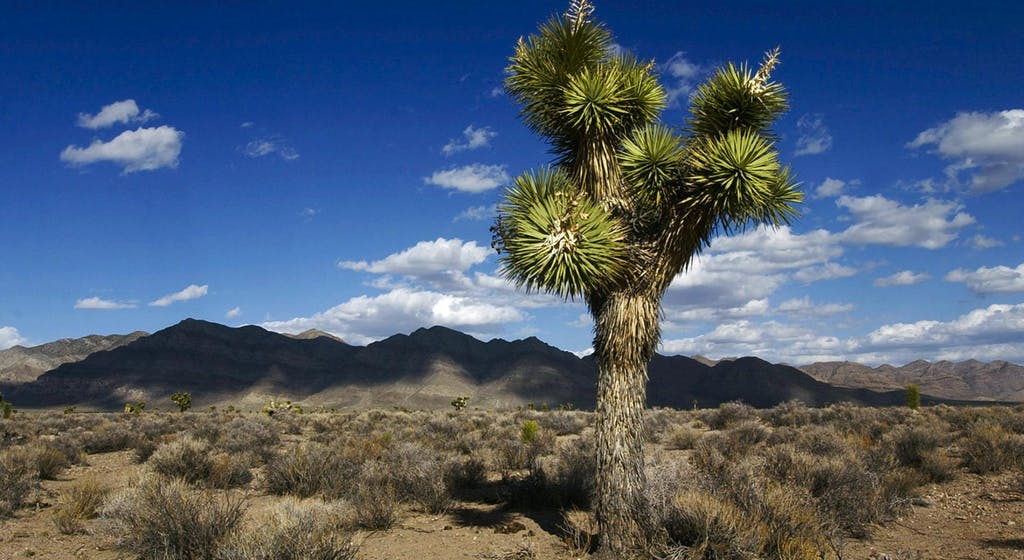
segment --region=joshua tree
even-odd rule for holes
[[[521,287],[584,299],[595,322],[594,347],[598,365],[597,394],[597,471],[595,508],[603,550],[621,552],[647,541],[652,529],[645,496],[642,431],[648,364],[660,340],[659,320],[662,296],[671,282],[718,233],[727,233],[762,224],[777,227],[797,216],[794,206],[803,199],[787,167],[781,166],[769,126],[788,106],[782,86],[769,80],[778,59],[778,48],[768,53],[757,72],[730,63],[716,72],[690,99],[691,118],[677,132],[657,121],[667,98],[657,79],[655,64],[612,50],[611,32],[591,18],[593,7],[588,0],[573,0],[567,13],[541,25],[537,34],[519,41],[509,67],[506,88],[529,128],[547,139],[555,156],[554,164],[517,177],[499,207],[492,243],[501,255],[502,273]]]
[[[178,391],[169,398],[180,408],[180,412],[184,412],[192,407],[192,397],[190,393]]]
[[[909,408],[915,411],[919,409],[921,401],[919,386],[916,384],[909,384],[906,388],[906,403]]]

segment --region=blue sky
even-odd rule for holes
[[[317,327],[359,344],[438,323],[487,339],[535,336],[578,353],[589,349],[592,325],[582,304],[514,290],[499,278],[488,231],[495,204],[511,177],[550,160],[545,145],[526,130],[500,84],[516,39],[566,7],[562,1],[405,3],[143,3],[7,5],[0,29],[0,348],[91,334],[158,330],[187,317],[294,332]],[[718,65],[730,60],[757,63],[765,50],[781,44],[783,63],[774,74],[791,92],[791,111],[776,124],[780,151],[804,183],[803,217],[790,228],[717,239],[690,272],[678,278],[665,297],[662,352],[724,357],[750,354],[796,364],[831,358],[900,364],[919,358],[1024,361],[1024,95],[1024,8],[1015,3],[867,2],[684,3],[654,0],[597,3],[595,15],[613,30],[618,46],[657,63],[673,104],[662,116],[667,125],[682,126],[689,92]]]

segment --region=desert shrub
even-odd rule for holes
[[[27,496],[36,485],[38,481],[37,475],[38,469],[29,453],[23,448],[8,448],[0,451],[0,519],[11,516],[15,510],[22,506]]]
[[[250,468],[256,461],[255,456],[247,453],[233,454],[220,452],[211,456],[209,475],[205,481],[208,486],[216,488],[232,488],[245,485],[252,481],[253,477]]]
[[[347,560],[355,558],[358,548],[352,541],[350,532],[345,530],[343,520],[346,510],[342,505],[335,503],[302,502],[294,500],[287,500],[278,504],[268,513],[261,516],[256,522],[230,537],[216,552],[213,560]]]
[[[757,411],[752,407],[743,403],[737,402],[722,403],[717,409],[709,409],[700,411],[699,418],[710,428],[714,430],[721,430],[726,428],[735,423],[742,421],[755,419],[757,415]]]
[[[58,474],[72,464],[66,454],[49,442],[37,441],[25,448],[25,451],[29,456],[36,469],[38,478],[45,480],[55,480]]]
[[[551,461],[547,463],[543,473],[548,497],[560,507],[570,507],[587,508],[591,505],[596,473],[596,462],[595,443],[592,437],[581,437],[560,446]]]
[[[116,540],[118,548],[144,558],[175,560],[204,560],[213,558],[221,542],[236,529],[244,513],[243,501],[226,494],[215,494],[208,490],[199,490],[178,479],[167,480],[149,476],[135,485],[108,497],[100,513],[107,522],[107,529]]]
[[[329,448],[320,444],[312,443],[292,447],[285,454],[275,457],[267,463],[264,472],[264,482],[268,493],[279,495],[289,495],[306,498],[317,494],[332,494],[330,497],[336,497],[330,492],[332,472],[335,476],[354,476],[358,471],[358,464],[346,472],[337,472],[336,454]]]
[[[791,400],[779,404],[770,409],[764,410],[759,412],[760,417],[769,424],[774,427],[780,427],[784,426],[793,427],[803,427],[815,421],[815,417],[818,416],[817,411],[809,408],[802,402],[798,400]]]
[[[758,558],[759,543],[748,522],[749,516],[734,504],[706,493],[687,491],[676,496],[661,522],[669,543],[671,558],[691,560],[752,560]]]
[[[107,422],[83,434],[82,441],[83,448],[89,453],[100,453],[118,451],[132,448],[139,436],[127,422]]]
[[[939,447],[940,441],[939,437],[935,430],[924,426],[916,426],[908,425],[896,428],[886,436],[885,442],[891,449],[894,457],[900,465],[913,468],[919,468],[925,460],[926,456],[933,452]]]
[[[212,448],[208,442],[186,434],[159,446],[153,453],[147,462],[155,472],[166,477],[179,478],[190,483],[199,483],[208,481],[213,467],[213,462],[211,456]]]
[[[808,426],[801,429],[795,443],[797,448],[817,456],[837,456],[847,451],[849,445],[844,435],[831,426]]]
[[[414,443],[402,443],[391,448],[381,460],[386,470],[387,482],[391,484],[399,500],[415,502],[420,505],[429,513],[440,513],[445,511],[451,506],[451,496],[445,481],[443,459],[437,452]]]
[[[58,504],[54,507],[52,518],[55,525],[62,534],[73,534],[82,532],[83,526],[82,521],[95,518],[109,491],[106,487],[91,479],[86,479],[73,484],[60,493]]]
[[[748,460],[736,460],[725,455],[712,444],[705,440],[700,442],[695,448],[691,457],[691,462],[697,475],[697,483],[704,489],[728,500],[747,511],[752,510],[758,501],[755,476],[752,466]]]
[[[1024,437],[1010,434],[1000,425],[991,421],[983,420],[970,425],[964,434],[961,444],[963,455],[964,464],[969,471],[980,474],[997,473],[1024,464]]]
[[[487,471],[486,463],[481,459],[474,457],[465,457],[449,460],[445,468],[444,478],[447,485],[452,491],[458,491],[464,489],[472,489],[480,486],[486,481]]]
[[[559,436],[578,434],[588,425],[589,421],[587,415],[581,412],[565,411],[557,411],[543,416],[540,420],[542,427],[546,430],[550,431]]]
[[[669,432],[664,441],[665,449],[681,450],[692,449],[701,438],[703,431],[687,426],[677,426]]]
[[[768,478],[781,484],[803,487],[810,487],[815,466],[819,459],[809,453],[798,450],[793,444],[782,444],[764,449],[761,453],[762,461],[762,471]]]
[[[809,489],[816,502],[819,512],[843,531],[856,537],[867,537],[869,524],[881,519],[886,510],[881,482],[877,475],[870,472],[852,457],[841,457],[819,462],[815,465],[811,474],[811,485]]]
[[[217,448],[230,453],[239,453],[246,452],[255,454],[264,463],[273,456],[274,450],[280,441],[280,429],[279,424],[265,417],[235,417],[222,426],[217,439],[213,441]]]
[[[769,560],[820,560],[830,558],[828,553],[834,546],[825,527],[817,516],[814,502],[806,492],[796,488],[786,487],[775,484],[767,484],[759,493],[760,500],[752,517],[755,524],[755,531],[759,541],[760,557]]]
[[[735,441],[736,445],[749,448],[767,440],[772,431],[756,419],[742,421],[734,424],[728,430],[728,437]]]
[[[353,509],[353,520],[357,526],[370,530],[389,530],[397,520],[398,514],[399,501],[386,464],[379,460],[374,459],[365,463],[350,498]]]
[[[147,462],[160,445],[162,443],[158,440],[147,438],[138,438],[132,446],[133,452],[132,459],[139,464]]]

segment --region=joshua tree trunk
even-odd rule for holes
[[[659,337],[659,299],[648,295],[619,292],[612,294],[599,302],[591,302],[596,321],[595,352],[598,364],[596,431],[597,474],[595,511],[602,540],[601,549],[618,554],[645,544],[650,536],[651,521],[646,494],[642,430],[646,396],[647,367]]]

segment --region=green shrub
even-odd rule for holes
[[[919,386],[915,384],[911,384],[906,387],[906,404],[909,409],[917,411],[920,408],[921,398]]]
[[[186,392],[175,392],[170,398],[171,401],[179,407],[180,412],[184,412],[192,407],[192,397],[190,393]]]

